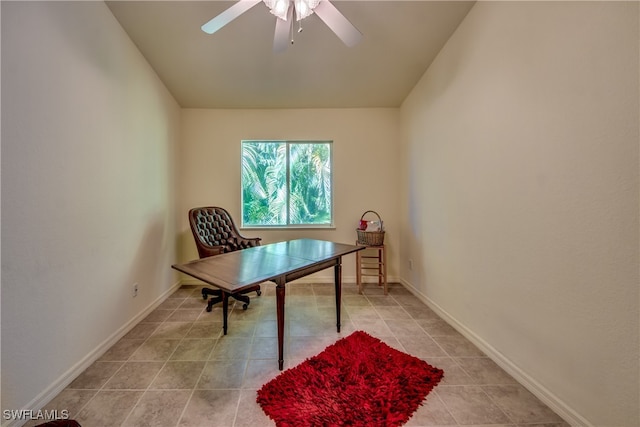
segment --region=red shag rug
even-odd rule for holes
[[[268,416],[275,421],[277,426],[398,426],[404,424],[421,404],[429,392],[436,386],[443,376],[443,371],[430,365],[423,360],[394,349],[364,332],[357,331],[329,346],[320,353],[297,366],[285,371],[264,385],[257,393],[257,401]]]

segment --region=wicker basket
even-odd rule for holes
[[[367,231],[356,229],[357,235],[357,243],[360,244],[370,246],[379,246],[383,245],[385,232],[384,230],[378,231]],[[363,219],[366,214],[371,212],[377,216],[379,221],[382,229],[382,221],[380,216],[377,212],[369,210],[363,213],[361,220]]]

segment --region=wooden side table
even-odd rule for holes
[[[378,286],[384,286],[384,294],[388,296],[387,270],[386,253],[384,244],[375,246],[363,245],[359,243],[355,243],[359,246],[366,246],[366,249],[356,252],[356,259],[357,281],[359,294],[363,294],[363,284],[362,280],[363,276],[373,276],[378,278]]]

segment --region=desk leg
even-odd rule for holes
[[[278,340],[278,362],[279,370],[282,371],[283,369],[284,357],[283,359],[284,329],[284,316],[285,294],[285,283],[283,278],[278,278],[276,288],[277,312],[277,318]]]
[[[341,257],[337,259],[337,263],[334,268],[334,274],[336,302],[337,330],[338,334],[340,332],[341,320],[341,278],[342,274],[341,261]]]
[[[227,335],[228,317],[228,301],[229,295],[227,292],[221,291],[222,296],[223,310],[223,331],[224,335]]]

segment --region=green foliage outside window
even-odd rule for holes
[[[265,141],[242,141],[242,217],[244,226],[328,225],[332,224],[332,189],[331,142]]]

